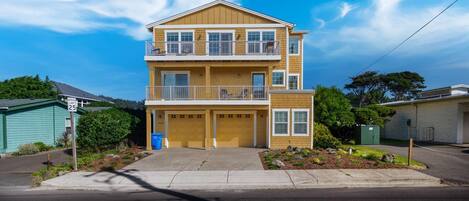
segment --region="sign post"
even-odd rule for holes
[[[67,98],[68,110],[70,113],[70,123],[72,135],[72,147],[74,171],[77,171],[77,162],[76,145],[76,140],[74,122],[74,114],[77,110],[78,104],[77,100],[74,98]]]

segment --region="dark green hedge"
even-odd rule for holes
[[[114,148],[122,143],[126,143],[128,135],[130,134],[139,120],[135,117],[126,112],[116,109],[110,109],[101,111],[87,113],[81,116],[77,125],[77,144],[80,149],[99,152],[108,149]]]

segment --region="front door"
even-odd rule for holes
[[[174,100],[181,99],[187,99],[189,96],[189,90],[188,86],[189,84],[189,78],[188,73],[170,72],[172,73],[163,73],[163,95],[164,99]]]
[[[253,98],[256,99],[264,99],[266,98],[265,89],[265,74],[263,73],[253,73],[252,76],[252,88]]]

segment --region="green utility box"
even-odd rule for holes
[[[367,145],[380,144],[380,127],[375,125],[361,125],[357,127],[355,133],[356,139],[356,143],[358,144]]]

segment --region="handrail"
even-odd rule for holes
[[[172,100],[267,100],[268,94],[268,87],[263,86],[237,85],[239,86],[227,85],[222,85],[218,86],[147,86],[146,90],[147,100],[165,100],[163,101]]]
[[[200,55],[220,56],[239,55],[280,55],[279,41],[171,41],[161,42],[145,41],[145,56],[162,56],[175,55],[179,56]]]

